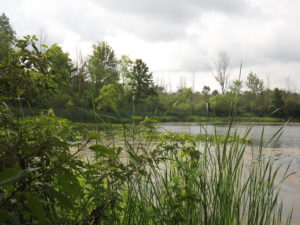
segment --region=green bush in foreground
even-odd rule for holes
[[[207,139],[200,143],[192,138],[163,138],[158,140],[153,134],[157,128],[145,121],[129,129],[124,127],[122,136],[111,133],[109,137],[94,131],[86,131],[87,140],[83,141],[79,133],[74,132],[66,120],[57,119],[52,112],[21,121],[14,118],[5,107],[1,107],[0,124],[0,163],[0,223],[5,224],[208,224],[266,224],[282,224],[282,205],[278,199],[279,189],[277,185],[288,176],[287,170],[282,178],[278,176],[279,168],[273,165],[272,160],[264,158],[262,145],[251,162],[244,160],[246,141],[235,134],[229,142],[229,135],[221,141]],[[288,217],[287,224],[291,223]],[[92,156],[87,156],[92,152]]]

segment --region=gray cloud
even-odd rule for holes
[[[276,33],[273,38],[272,42],[270,42],[266,50],[264,55],[271,61],[275,61],[287,63],[290,62],[300,62],[300,32],[299,30],[293,28],[297,25],[296,24],[292,24],[290,28],[282,29]]]
[[[300,33],[297,29],[300,19],[300,2],[293,0],[286,1],[262,0],[188,0],[142,0],[91,0],[83,1],[77,0],[51,1],[29,0],[0,0],[1,9],[8,15],[17,32],[22,35],[38,33],[43,29],[47,34],[49,43],[57,42],[62,45],[66,51],[72,51],[77,45],[90,46],[97,41],[108,41],[115,49],[118,54],[127,54],[145,59],[147,64],[155,70],[163,69],[166,73],[173,70],[184,71],[188,73],[198,73],[209,74],[212,58],[220,51],[225,50],[230,56],[233,70],[237,69],[242,59],[246,70],[252,70],[260,74],[271,74],[275,84],[285,83],[282,77],[291,76],[294,81],[299,83],[300,59]]]
[[[150,41],[167,41],[179,39],[186,37],[186,27],[195,19],[199,17],[204,13],[212,11],[228,14],[241,14],[245,13],[247,4],[245,1],[237,0],[224,1],[222,0],[205,0],[201,1],[195,0],[184,1],[180,0],[166,0],[162,1],[158,0],[149,1],[131,0],[124,0],[120,1],[116,0],[104,0],[100,1],[93,1],[100,7],[102,7],[117,15],[122,19],[116,22],[122,26],[124,30],[131,32],[143,39]]]
[[[231,0],[227,1],[219,0],[189,0],[185,1],[179,0],[166,0],[162,1],[158,0],[149,1],[131,0],[124,0],[120,1],[116,0],[102,0],[101,2],[95,1],[98,4],[110,10],[115,12],[117,11],[122,13],[131,14],[142,15],[143,17],[150,18],[156,17],[157,19],[172,22],[178,22],[187,21],[194,17],[199,15],[201,12],[210,10],[214,11],[218,11],[228,13],[242,13],[246,8],[246,2],[242,0]]]

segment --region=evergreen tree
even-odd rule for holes
[[[152,96],[157,94],[155,88],[153,80],[152,73],[149,72],[149,69],[147,65],[140,59],[136,59],[136,60],[133,66],[132,72],[128,74],[128,85],[130,88],[132,93],[138,101],[139,99],[145,98],[149,96]]]

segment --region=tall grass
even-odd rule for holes
[[[226,137],[220,142],[217,133],[213,142],[210,137],[200,142],[188,138],[179,140],[177,138],[171,139],[157,139],[153,133],[157,128],[151,124],[145,123],[135,128],[134,136],[129,130],[124,130],[124,142],[121,146],[123,153],[113,159],[122,161],[126,165],[130,165],[131,173],[115,190],[120,197],[118,205],[114,207],[114,214],[118,219],[117,224],[202,224],[209,225],[222,224],[273,225],[291,222],[291,215],[284,219],[282,217],[282,210],[283,206],[278,197],[281,183],[289,176],[288,169],[284,172],[283,176],[279,176],[280,166],[275,166],[271,158],[264,155],[263,150],[263,141],[258,149],[252,151],[252,156],[250,160],[245,158],[247,146],[246,140],[249,134],[250,128],[242,139],[238,134],[229,135],[231,127],[230,125]],[[140,137],[135,136],[136,132],[145,133]]]

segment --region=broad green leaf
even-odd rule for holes
[[[16,174],[13,174],[14,171],[13,170],[13,168],[9,168],[12,169],[10,172],[10,173],[14,175],[7,177],[9,178],[2,180],[1,178],[0,185],[1,186],[2,186],[13,182],[21,178],[30,173],[39,169],[40,168],[29,168],[21,171]]]
[[[28,203],[28,205],[31,210],[33,216],[38,220],[40,224],[45,224],[46,220],[46,216],[42,203],[39,199],[32,195],[27,193],[25,196],[26,199]]]
[[[22,169],[18,168],[14,167],[16,168],[7,168],[3,170],[0,174],[0,182],[2,182],[2,181],[10,178],[17,175],[21,170]]]
[[[58,174],[57,175],[58,182],[60,186],[64,192],[70,194],[71,197],[72,195],[72,198],[76,198],[80,193],[82,190],[78,180],[75,175],[71,173],[67,170],[63,170],[63,172],[61,172]]]

